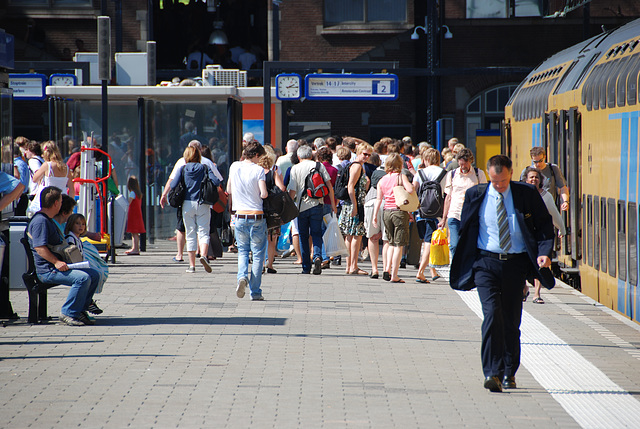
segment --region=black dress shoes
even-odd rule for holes
[[[490,377],[486,377],[484,383],[484,387],[492,392],[502,392],[502,385],[499,378],[500,377],[494,376]]]
[[[502,384],[503,389],[514,389],[516,388],[516,384],[515,377],[513,376],[504,376]]]

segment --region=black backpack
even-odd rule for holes
[[[434,218],[441,217],[443,213],[444,203],[444,195],[441,188],[440,183],[447,172],[443,168],[436,180],[427,180],[423,170],[419,170],[418,173],[421,179],[421,183],[418,191],[419,203],[419,213],[422,218]]]
[[[339,200],[350,202],[350,198],[348,192],[348,188],[350,168],[352,164],[352,162],[342,167],[338,168],[338,172],[335,184],[334,189],[335,198]]]

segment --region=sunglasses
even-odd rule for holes
[[[369,157],[373,154],[369,153],[364,153],[363,151],[362,155],[366,157]]]
[[[544,162],[544,159],[539,159],[541,160],[533,160],[531,161],[535,164],[539,164]]]

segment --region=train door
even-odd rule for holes
[[[501,125],[501,153],[506,155],[512,158],[512,140],[511,125],[510,121],[502,120]]]
[[[577,261],[581,259],[582,255],[581,240],[582,228],[580,223],[581,215],[580,211],[581,207],[580,197],[581,193],[580,173],[581,169],[581,117],[576,108],[571,108],[568,113],[567,124],[567,143],[564,170],[566,173],[567,185],[570,191],[570,205],[569,216],[570,236],[571,258],[577,265]]]

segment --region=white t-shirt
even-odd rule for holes
[[[201,163],[207,166],[211,169],[213,173],[220,181],[224,180],[221,174],[218,170],[215,164],[207,158],[203,157],[201,159]],[[186,163],[182,156],[175,164],[169,178],[172,180],[180,170]]]
[[[265,181],[265,173],[263,168],[249,161],[237,161],[230,165],[229,174],[229,184],[232,196],[232,210],[237,211],[263,211],[263,200],[260,196],[259,180]]]
[[[299,205],[301,212],[309,209],[323,203],[323,198],[311,198],[302,195],[305,188],[305,180],[312,169],[316,167],[316,162],[311,160],[303,160],[298,164],[294,165],[291,169],[290,175],[290,179],[287,191],[291,191],[292,190],[296,192],[296,196],[295,200],[297,205]],[[331,179],[324,166],[322,163],[318,163],[320,167],[320,172],[325,180],[326,183],[330,183]],[[301,197],[302,199],[302,203],[300,203]]]
[[[445,193],[451,196],[449,208],[447,215],[448,218],[452,218],[460,220],[466,190],[478,184],[487,183],[484,171],[482,169],[478,169],[478,176],[476,177],[475,169],[472,167],[469,172],[465,174],[461,172],[461,168],[460,167],[448,172],[445,177],[446,178]],[[452,181],[451,178],[454,171],[455,173]]]

